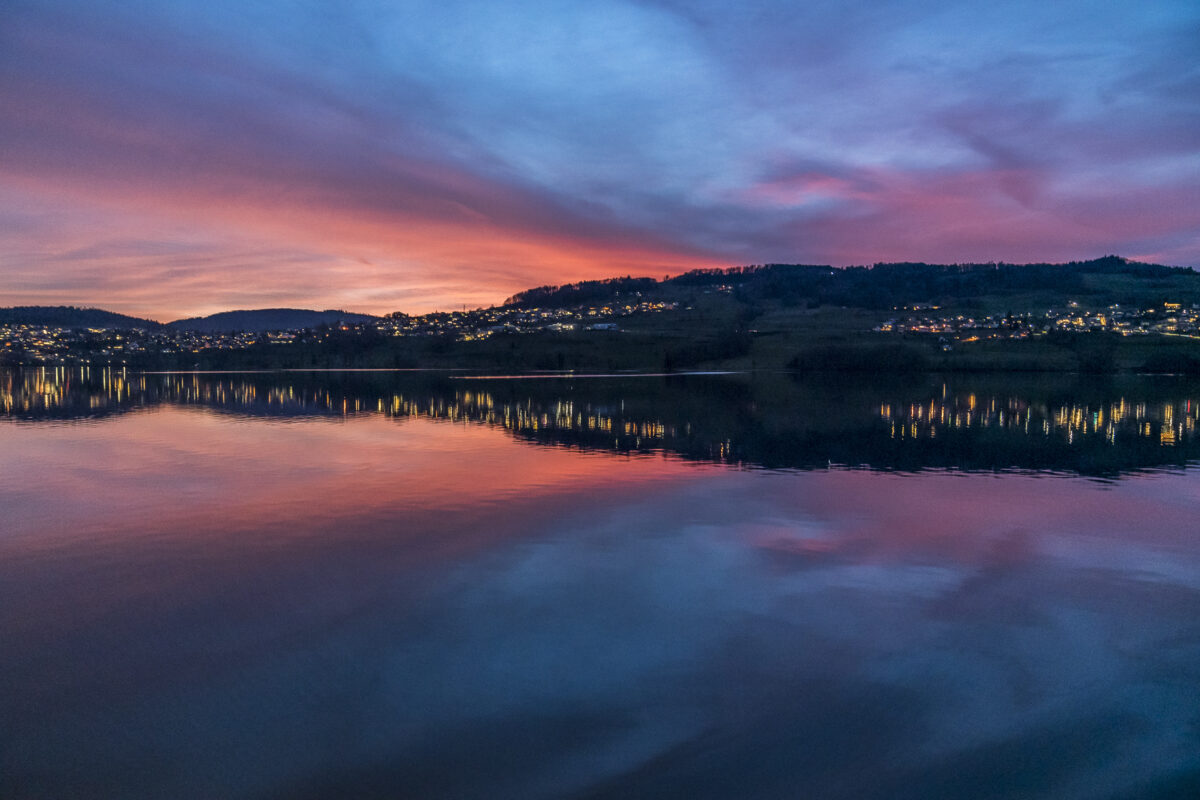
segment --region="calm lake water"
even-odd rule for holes
[[[105,370],[0,371],[0,796],[7,798],[1196,798],[1200,788],[1200,384],[1169,378],[1106,381],[975,376],[879,382],[769,375],[507,379],[424,373],[141,375]]]

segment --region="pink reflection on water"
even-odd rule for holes
[[[400,508],[407,512],[471,507],[481,503],[513,503],[595,485],[602,475],[622,484],[664,477],[672,471],[657,460],[632,458],[609,459],[557,449],[526,448],[497,430],[474,425],[368,417],[346,420],[306,420],[302,423],[246,421],[194,409],[171,406],[107,421],[102,425],[7,427],[1,432],[7,450],[21,455],[0,465],[0,482],[19,516],[11,520],[4,537],[9,544],[35,536],[41,547],[87,538],[96,532],[129,536],[139,527],[168,531],[182,528],[273,529],[304,530],[295,524],[364,517]]]

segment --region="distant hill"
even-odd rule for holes
[[[275,309],[242,310],[217,313],[209,316],[183,319],[168,323],[167,327],[178,330],[185,330],[208,333],[238,331],[257,332],[277,330],[292,330],[318,327],[322,324],[335,325],[342,323],[355,323],[366,322],[376,318],[369,315],[353,313],[340,310],[326,310],[322,311],[280,308]]]
[[[0,324],[21,325],[36,325],[66,328],[143,329],[151,330],[161,328],[162,324],[156,321],[129,316],[95,308],[83,308],[71,306],[17,306],[0,309]]]
[[[827,265],[771,264],[693,271],[666,279],[626,277],[533,288],[508,298],[504,305],[522,307],[569,307],[640,295],[670,299],[688,291],[725,291],[747,304],[772,299],[788,305],[832,305],[882,310],[912,302],[949,301],[987,296],[1007,297],[1037,293],[1115,303],[1139,302],[1159,294],[1168,299],[1200,299],[1200,274],[1190,269],[1137,262],[1116,256],[1054,264],[965,263],[961,264],[891,263],[837,268]]]

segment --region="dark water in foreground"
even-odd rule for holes
[[[26,370],[0,376],[0,798],[637,797],[734,798],[1196,798],[1200,788],[1200,384],[1162,378],[1103,383],[976,377],[894,384],[745,376],[507,380],[376,373],[166,376]]]

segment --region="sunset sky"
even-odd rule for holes
[[[86,304],[163,320],[233,308],[289,306],[385,313],[492,304],[528,286],[626,274],[661,276],[694,268],[770,262],[861,264],[882,260],[983,261],[1070,260],[1112,253],[1169,264],[1200,266],[1200,4],[1194,0],[993,2],[692,1],[564,2],[149,0],[7,0],[0,11],[0,305]]]

